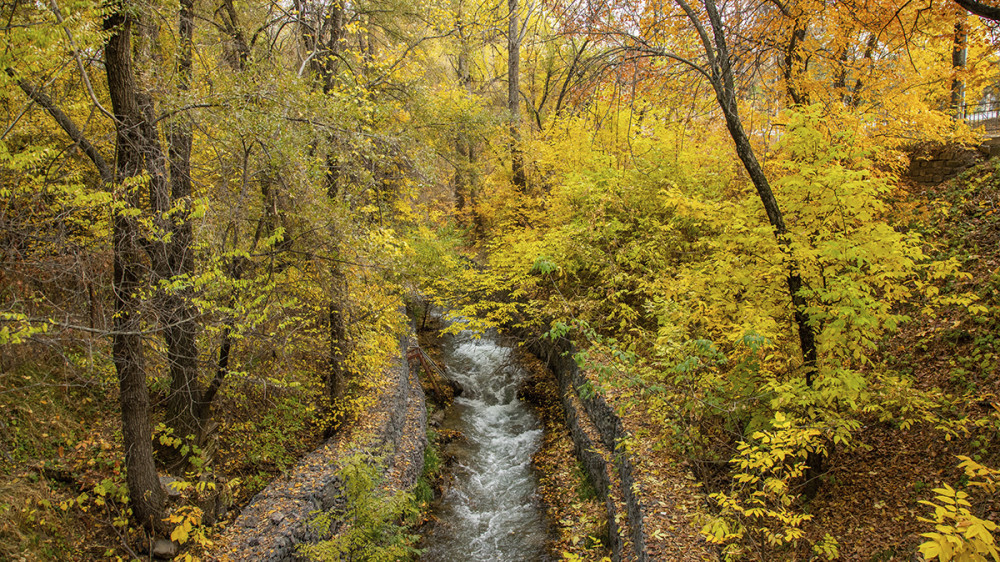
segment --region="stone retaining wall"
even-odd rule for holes
[[[378,405],[365,417],[374,429],[371,434],[361,436],[348,431],[333,437],[316,450],[308,455],[288,474],[277,479],[255,496],[218,541],[220,548],[209,558],[222,561],[279,562],[301,560],[296,549],[297,544],[321,540],[308,524],[318,511],[342,508],[344,502],[341,491],[342,485],[337,475],[339,460],[353,451],[386,451],[389,455],[386,467],[386,483],[393,489],[411,488],[423,471],[423,456],[426,443],[426,410],[423,391],[415,372],[411,372],[406,357],[407,350],[414,340],[409,334],[399,340],[399,352],[387,374],[389,382],[379,396]]]
[[[644,518],[642,505],[634,491],[633,464],[626,454],[617,450],[618,443],[625,437],[620,418],[601,396],[596,394],[582,399],[577,390],[587,382],[572,356],[573,348],[567,340],[560,340],[554,343],[548,340],[530,339],[528,349],[546,362],[558,380],[563,404],[576,452],[601,497],[605,501],[608,512],[610,543],[614,560],[647,562],[648,558],[643,522]]]
[[[906,174],[907,178],[918,183],[929,184],[937,184],[954,177],[963,171],[981,162],[994,150],[986,144],[979,148],[955,143],[944,143],[926,142],[911,147],[907,151],[910,155],[910,164]]]

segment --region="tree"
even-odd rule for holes
[[[479,237],[483,235],[481,218],[476,209],[476,181],[474,171],[476,160],[476,146],[469,126],[464,121],[458,125],[455,137],[455,152],[457,157],[453,179],[453,190],[459,224],[463,224],[470,215],[474,234]],[[463,0],[458,0],[455,29],[456,29],[458,44],[458,51],[455,62],[455,72],[459,88],[469,97],[473,96],[473,77],[471,67],[471,44],[470,29],[472,24],[466,21],[465,7]]]
[[[105,47],[105,64],[116,129],[116,166],[114,178],[114,194],[120,205],[113,219],[114,286],[115,304],[113,347],[115,363],[119,375],[123,434],[129,490],[134,519],[151,530],[162,526],[164,494],[161,488],[152,455],[152,440],[149,416],[149,401],[141,334],[142,322],[138,314],[138,296],[143,287],[143,272],[139,245],[142,235],[137,221],[130,210],[142,208],[138,189],[145,174],[150,174],[149,182],[162,181],[162,175],[158,178],[152,175],[161,170],[147,170],[146,163],[163,162],[150,153],[155,148],[149,142],[150,123],[143,117],[132,61],[132,18],[122,6],[105,20],[105,28],[110,34]]]
[[[140,190],[148,172],[145,163],[151,155],[154,162],[163,160],[149,154],[148,125],[141,111],[132,60],[132,19],[121,11],[113,11],[103,25],[109,33],[104,49],[105,67],[113,114],[97,104],[114,121],[116,157],[113,169],[99,150],[83,133],[70,116],[60,109],[47,94],[21,76],[15,69],[8,67],[6,71],[28,97],[46,110],[68,137],[78,144],[97,169],[104,186],[111,191],[115,202],[112,219],[113,288],[114,306],[112,332],[114,364],[118,373],[123,436],[126,453],[127,476],[134,519],[149,529],[161,528],[164,495],[160,485],[153,457],[146,370],[142,339],[144,323],[140,314],[140,299],[145,287],[146,274],[141,243],[144,237],[137,216],[131,211],[142,208]],[[85,67],[79,62],[81,76],[93,94]],[[63,22],[58,6],[53,3],[51,9],[58,23]],[[65,29],[67,36],[72,40],[69,30]]]
[[[965,106],[965,83],[961,74],[967,65],[968,49],[968,26],[965,17],[959,17],[955,23],[954,32],[954,44],[952,54],[952,61],[953,75],[951,85],[951,94],[950,107],[957,119],[964,117]]]
[[[165,334],[171,378],[171,390],[168,404],[167,421],[179,437],[193,436],[196,442],[203,443],[206,420],[203,413],[209,406],[203,403],[205,397],[199,380],[197,336],[198,332],[197,314],[191,303],[192,292],[189,288],[167,293]],[[161,276],[164,282],[175,280],[189,280],[195,272],[191,210],[192,200],[191,158],[193,137],[191,118],[183,111],[167,125],[170,195],[164,193],[158,197],[160,214],[173,210],[174,217],[167,230],[173,234],[167,246]],[[194,20],[194,0],[181,0],[178,16],[178,50],[176,66],[176,90],[182,95],[189,92],[192,75]]]
[[[655,48],[641,38],[631,37],[637,43],[636,50],[678,61],[690,67],[707,80],[714,91],[716,102],[724,117],[727,129],[735,146],[736,153],[756,190],[781,251],[788,266],[787,287],[798,332],[806,383],[811,386],[817,357],[815,337],[802,293],[802,280],[795,257],[791,255],[785,218],[775,197],[768,178],[760,164],[743,124],[740,114],[737,84],[733,64],[739,58],[730,50],[725,23],[714,0],[703,0],[698,10],[685,0],[675,0],[697,37],[705,63],[699,63],[682,54]],[[795,87],[790,85],[790,98],[804,100],[801,94],[794,93]],[[786,74],[793,65],[796,56],[792,56],[787,62]]]
[[[337,92],[344,64],[347,37],[344,30],[345,23],[351,16],[342,2],[334,0],[330,3],[296,1],[296,7],[300,15],[299,23],[301,46],[306,54],[303,69],[308,63],[312,75],[325,95]],[[327,389],[330,400],[344,400],[348,392],[348,370],[345,364],[349,344],[347,333],[349,288],[339,254],[330,264],[330,300],[327,306],[327,319],[329,330]],[[333,202],[343,196],[341,185],[346,179],[342,156],[332,151],[326,155],[327,169],[327,195]],[[328,136],[332,145],[336,147],[344,146],[332,131]],[[340,234],[336,232],[331,232],[332,239],[339,240]]]
[[[521,138],[520,127],[521,123],[520,108],[520,75],[521,35],[519,29],[519,15],[518,0],[508,0],[507,60],[507,106],[510,117],[510,146],[512,173],[512,182],[519,191],[524,192],[527,186],[522,152],[520,146]]]
[[[97,170],[104,188],[112,193],[112,250],[114,273],[111,286],[115,305],[111,335],[113,356],[119,379],[122,422],[128,480],[135,519],[151,530],[162,528],[163,499],[152,451],[149,396],[143,338],[150,333],[162,332],[166,343],[170,385],[166,422],[178,437],[192,436],[202,443],[208,408],[199,380],[197,337],[199,326],[190,283],[195,272],[192,225],[194,208],[191,183],[192,121],[184,109],[162,117],[156,114],[155,100],[137,75],[135,58],[158,40],[148,30],[139,38],[146,47],[135,49],[136,19],[141,13],[128,5],[112,11],[102,22],[107,35],[103,51],[110,111],[102,106],[69,26],[55,2],[49,8],[56,21],[54,30],[65,35],[91,103],[113,123],[116,132],[114,168],[109,164],[100,147],[89,140],[71,116],[59,108],[47,93],[27,80],[20,69],[6,68],[7,75],[11,76],[28,98],[41,105],[74,143],[78,144]],[[189,90],[192,75],[194,4],[186,1],[181,4],[178,20],[179,38],[175,89],[183,97]],[[171,447],[164,451],[175,469],[188,460]],[[160,123],[165,124],[166,151],[161,144]],[[149,318],[158,318],[159,326],[152,325]],[[75,26],[87,22],[76,17]]]

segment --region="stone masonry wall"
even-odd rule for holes
[[[634,493],[633,465],[628,456],[616,450],[618,442],[625,436],[620,418],[601,396],[595,395],[582,399],[576,390],[587,382],[572,356],[573,348],[565,339],[554,343],[548,340],[532,339],[528,345],[529,349],[547,363],[559,382],[561,397],[577,454],[606,505],[608,510],[610,543],[614,560],[644,562],[648,560],[643,522],[643,511],[641,503]]]
[[[337,475],[339,459],[355,450],[386,451],[389,455],[386,468],[386,481],[390,488],[401,489],[413,486],[423,470],[423,456],[426,443],[426,410],[423,392],[416,374],[410,370],[406,357],[407,350],[413,341],[412,334],[400,339],[398,353],[387,375],[390,382],[381,393],[377,406],[366,417],[373,422],[374,431],[372,435],[357,436],[348,431],[329,439],[324,445],[308,455],[287,475],[277,479],[255,497],[218,541],[220,548],[208,558],[221,561],[279,562],[301,560],[296,549],[297,544],[321,539],[308,525],[319,510],[337,509],[343,506],[342,485]]]
[[[983,161],[989,154],[990,149],[985,146],[980,148],[954,143],[941,143],[925,142],[912,147],[908,150],[910,157],[910,164],[905,177],[915,182],[930,185],[940,183],[956,176],[963,171]]]

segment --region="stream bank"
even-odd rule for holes
[[[566,340],[555,342],[534,338],[526,341],[526,348],[536,355],[552,372],[558,382],[560,398],[577,456],[599,497],[605,502],[608,526],[607,535],[612,561],[647,561],[646,538],[643,526],[643,509],[635,492],[632,463],[626,455],[616,454],[617,443],[624,437],[621,421],[600,395],[594,394],[586,400],[581,399],[576,389],[587,383],[572,356],[573,348]]]
[[[426,407],[423,392],[415,370],[411,371],[407,358],[407,350],[416,343],[413,334],[409,333],[400,337],[392,365],[385,372],[385,385],[378,391],[377,404],[364,423],[331,437],[320,448],[309,454],[288,474],[277,479],[255,497],[216,542],[217,547],[206,556],[211,560],[228,561],[279,562],[304,560],[297,545],[315,543],[326,538],[309,524],[322,511],[343,511],[344,505],[343,484],[338,473],[341,467],[341,460],[356,452],[384,453],[381,469],[388,492],[412,488],[422,473],[426,443]]]
[[[558,380],[559,394],[576,453],[599,496],[604,502],[608,519],[608,540],[613,561],[643,561],[652,560],[701,561],[718,559],[718,553],[698,533],[697,516],[704,499],[690,475],[674,464],[669,455],[636,456],[623,446],[636,430],[634,419],[622,418],[600,392],[592,374],[578,366],[573,356],[575,349],[570,341],[562,338],[554,341],[521,333],[525,347],[539,358]],[[583,387],[595,389],[584,397],[577,390]]]
[[[478,341],[464,335],[445,345],[435,359],[458,364],[447,373],[462,389],[451,411],[434,415],[432,424],[453,435],[443,456],[453,458],[449,478],[430,518],[437,521],[419,529],[426,534],[424,560],[551,560],[567,552],[598,560],[609,548],[612,560],[648,560],[643,522],[646,510],[637,497],[631,460],[613,452],[624,435],[621,421],[599,395],[581,400],[575,389],[586,381],[568,352],[568,344],[529,339],[526,345],[540,360],[494,343]],[[353,431],[333,437],[295,469],[260,493],[226,532],[211,559],[279,561],[302,559],[296,545],[324,539],[307,525],[319,510],[343,509],[338,460],[357,450],[388,450],[387,479],[396,490],[414,486],[423,469],[427,416],[424,393],[416,371],[408,367],[407,352],[417,342],[409,336],[399,340],[399,353],[367,426],[373,431],[362,436]],[[517,398],[520,387],[522,396],[536,405],[542,417]]]
[[[545,426],[541,447],[532,460],[539,475],[539,495],[553,523],[555,539],[551,550],[559,559],[565,554],[575,555],[581,561],[599,561],[610,558],[608,514],[604,503],[576,455],[575,446],[560,397],[559,384],[551,370],[536,356],[521,349],[518,354],[519,361],[531,374],[521,388],[521,396],[536,408]]]

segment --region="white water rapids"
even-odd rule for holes
[[[538,482],[531,466],[531,457],[539,448],[542,435],[541,424],[533,411],[517,398],[517,388],[527,373],[513,361],[511,349],[501,346],[487,335],[477,341],[465,333],[448,339],[445,346],[445,373],[463,389],[446,417],[443,427],[461,432],[465,438],[449,446],[457,459],[452,481],[435,512],[437,520],[423,542],[426,549],[422,561],[446,562],[548,560],[545,546],[548,536],[542,508],[535,496]]]

